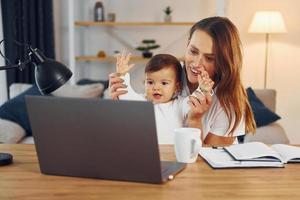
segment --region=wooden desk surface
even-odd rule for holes
[[[207,200],[212,199],[224,200],[229,199],[278,199],[282,200],[289,199],[300,199],[300,164],[289,164],[284,168],[234,169],[213,170],[199,157],[195,164],[189,164],[186,169],[177,176],[174,180],[162,185],[146,184],[103,180],[53,176],[45,175],[41,174],[39,168],[34,145],[21,145],[23,144],[12,145],[0,144],[0,152],[11,152],[14,156],[14,164],[9,166],[4,166],[0,167],[0,200],[11,199],[16,200],[21,199],[23,200],[28,199],[32,200],[37,199],[78,199],[82,200],[89,199],[153,199],[157,200],[162,199],[196,199],[198,200],[203,199]],[[165,160],[175,160],[175,158],[172,146],[161,146],[161,157]]]

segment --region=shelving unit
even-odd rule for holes
[[[89,27],[106,26],[110,27],[125,26],[191,26],[195,23],[193,22],[172,22],[168,23],[164,22],[105,22],[85,21],[75,21],[74,26],[77,27]],[[82,56],[84,55],[79,55],[75,57],[75,60],[79,62],[115,62],[116,58],[113,56],[99,57],[92,55],[88,55]],[[142,56],[134,55],[130,59],[134,62],[146,62],[150,59],[148,58],[143,58]],[[183,60],[183,58],[178,58],[179,60]]]
[[[193,22],[172,22],[168,23],[164,22],[103,22],[85,21],[76,21],[75,24],[75,26],[191,26],[195,23]]]
[[[83,61],[90,62],[96,62],[98,61],[102,62],[100,61],[107,62],[115,62],[116,60],[117,59],[113,56],[100,57],[94,56],[77,56],[76,55],[75,60],[79,62],[85,62]],[[144,58],[141,56],[140,56],[135,55],[131,57],[131,61],[136,62],[144,62],[149,60],[151,58]],[[177,58],[181,61],[183,61],[183,58],[181,57],[179,58]]]
[[[93,62],[98,61],[102,62],[100,61],[107,62],[115,62],[116,60],[117,59],[113,56],[100,57],[94,56],[77,56],[75,57],[76,61],[83,62],[85,61],[90,62],[90,61]],[[131,61],[137,62],[141,62],[146,60],[150,60],[146,58],[144,58],[141,56],[132,56],[131,59]]]
[[[116,22],[102,22],[86,21],[82,21],[75,19],[75,15],[79,15],[80,19],[84,19],[87,17],[75,11],[74,8],[75,2],[80,4],[79,7],[84,8],[87,2],[83,1],[67,0],[67,9],[68,17],[67,21],[68,43],[68,53],[67,55],[68,65],[75,75],[77,74],[76,67],[78,62],[115,62],[115,58],[112,56],[102,57],[98,57],[95,55],[83,55],[84,51],[77,53],[80,55],[76,55],[75,50],[75,42],[80,48],[84,46],[81,39],[77,40],[75,36],[76,29],[92,28],[103,27],[109,27],[108,29],[116,27],[132,27],[137,29],[140,27],[160,27],[164,26],[169,27],[191,27],[193,24],[193,22],[172,22],[168,23],[164,22],[153,22],[149,21],[139,22],[132,21]],[[215,0],[215,5],[216,15],[223,16],[226,9],[226,5],[225,0]],[[135,54],[132,58],[132,62],[145,62],[149,60]],[[71,80],[71,84],[75,84],[76,80],[76,76],[73,76]],[[80,36],[84,34],[79,33]],[[178,58],[181,60],[183,58]]]

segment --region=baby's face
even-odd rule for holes
[[[175,71],[171,66],[155,72],[150,72],[146,73],[145,87],[147,100],[148,100],[156,104],[157,103],[164,103],[168,102],[173,99],[172,98],[175,92],[179,91],[180,86],[176,79],[176,73]]]

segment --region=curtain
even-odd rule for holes
[[[5,41],[4,47],[5,55],[11,62],[11,64],[16,64],[20,61],[28,60],[28,54],[25,46],[18,45],[13,41],[15,40],[23,44],[28,44],[35,48],[39,48],[47,57],[55,59],[54,37],[53,16],[53,7],[52,0],[1,0],[2,7],[3,27],[3,34]],[[28,64],[24,70],[20,71],[19,69],[7,70],[7,88],[13,83],[35,83],[34,71],[34,67],[32,64]],[[9,64],[7,60],[5,64]]]

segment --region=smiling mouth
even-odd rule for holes
[[[190,67],[190,70],[194,76],[200,75],[201,73],[201,71],[197,69]]]

